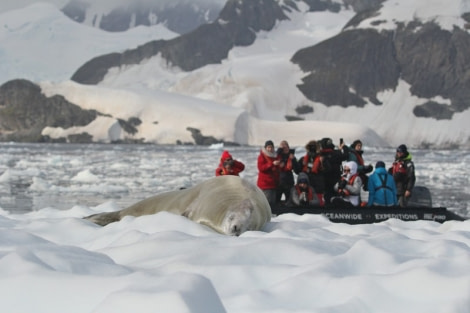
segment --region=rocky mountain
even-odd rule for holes
[[[308,73],[298,87],[308,99],[330,106],[337,105],[343,107],[355,106],[362,107],[369,101],[376,105],[382,104],[377,98],[377,92],[396,88],[400,78],[411,85],[412,94],[422,98],[442,97],[451,101],[450,105],[432,99],[416,107],[413,113],[418,117],[441,119],[451,119],[454,112],[461,112],[468,109],[470,104],[469,76],[470,56],[469,52],[470,36],[469,31],[455,27],[451,31],[443,29],[435,22],[398,23],[393,30],[378,30],[374,28],[355,28],[361,23],[368,20],[376,27],[385,21],[373,20],[382,8],[381,1],[361,1],[345,0],[344,5],[353,7],[358,13],[345,27],[342,33],[317,45],[300,50],[292,58],[292,62],[299,65],[304,72]],[[190,71],[208,64],[220,63],[235,45],[252,45],[257,31],[272,29],[276,21],[287,19],[284,10],[296,10],[300,1],[287,1],[283,4],[275,1],[228,1],[215,22],[200,27],[195,31],[172,40],[151,42],[136,49],[98,57],[85,64],[72,76],[72,80],[86,84],[95,84],[101,81],[110,68],[139,63],[159,53],[170,64],[186,71]],[[311,10],[340,10],[340,5],[331,1],[305,0]],[[468,22],[470,12],[460,17]],[[217,41],[218,45],[213,45],[212,41]]]
[[[418,117],[439,119],[451,119],[454,113],[470,109],[470,53],[470,33],[465,29],[455,27],[451,30],[442,29],[437,23],[416,21],[408,24],[398,23],[394,30],[379,30],[372,28],[354,28],[366,19],[377,25],[382,22],[373,20],[380,8],[377,8],[357,15],[345,28],[342,33],[317,45],[300,50],[293,56],[292,61],[300,66],[303,71],[309,74],[303,78],[303,83],[298,87],[306,97],[313,101],[317,101],[329,106],[354,106],[363,107],[369,101],[378,106],[382,104],[376,97],[379,92],[397,87],[399,79],[406,81],[411,87],[410,91],[417,97],[429,99],[437,97],[450,100],[450,104],[439,100],[429,100],[415,108],[413,113]],[[468,23],[468,14],[461,16]]]
[[[214,23],[202,25],[194,31],[171,40],[163,40],[153,41],[137,48],[120,53],[114,53],[98,57],[91,60],[78,69],[71,79],[81,84],[98,84],[110,68],[137,64],[156,55],[160,54],[170,64],[186,71],[194,70],[208,64],[220,63],[223,59],[227,58],[228,52],[235,46],[251,45],[256,37],[256,32],[261,30],[270,31],[276,22],[287,18],[279,4],[272,0],[257,0],[247,1],[229,0]]]
[[[80,0],[71,0],[62,8],[62,12],[72,19],[78,22],[112,32],[121,32],[137,26],[149,26],[157,24],[165,24],[168,29],[179,34],[187,33],[195,29],[201,25],[213,22],[217,17],[225,2],[219,0],[193,1],[189,0],[181,1],[162,0],[158,1],[143,0],[137,1],[125,1],[120,4],[114,5],[104,6],[99,2],[92,2]]]
[[[137,64],[160,53],[168,63],[185,71],[191,71],[206,65],[219,63],[227,57],[229,51],[235,46],[244,46],[251,45],[256,37],[256,33],[262,30],[267,31],[271,30],[278,21],[288,19],[285,13],[294,10],[298,10],[299,4],[308,5],[308,11],[329,11],[338,12],[341,8],[340,4],[331,0],[291,0],[278,2],[274,0],[256,0],[248,1],[228,0],[215,21],[201,26],[192,32],[168,41],[163,40],[150,42],[137,48],[120,53],[114,53],[98,57],[91,60],[78,69],[71,79],[77,82],[85,84],[98,84],[110,68]],[[368,10],[376,7],[384,0],[343,0],[346,7],[350,6],[355,10]]]
[[[41,135],[42,130],[47,126],[60,127],[66,128],[86,125],[93,121],[97,116],[98,112],[91,110],[83,110],[78,106],[67,101],[63,96],[57,95],[50,97],[46,97],[41,91],[40,87],[27,80],[13,80],[4,84],[0,88],[0,130],[0,141],[39,142],[51,141],[51,139]],[[77,142],[90,141],[90,134],[78,134],[68,138],[57,140],[64,142],[68,139],[71,142]]]

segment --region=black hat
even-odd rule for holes
[[[399,152],[403,153],[407,153],[407,146],[403,144],[401,144],[397,149],[396,151]]]
[[[324,149],[329,148],[333,149],[334,147],[334,145],[331,138],[324,138],[322,139],[321,140],[321,147]]]
[[[379,168],[380,167],[385,168],[385,163],[382,161],[378,161],[375,166],[375,168]]]
[[[265,143],[264,147],[266,148],[267,146],[272,145],[274,148],[274,144],[272,140],[267,140]]]

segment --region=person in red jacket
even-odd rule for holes
[[[226,150],[224,150],[220,159],[220,162],[218,167],[215,172],[216,177],[217,176],[226,175],[232,175],[239,176],[239,173],[243,171],[245,167],[245,165],[241,162],[237,160],[233,159],[232,155]]]
[[[273,141],[267,140],[264,146],[261,150],[257,160],[258,174],[257,185],[264,193],[269,203],[272,208],[276,203],[276,199],[277,189],[279,184],[280,170],[280,163],[281,165],[280,156],[276,155]]]

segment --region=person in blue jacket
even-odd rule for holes
[[[393,176],[385,169],[385,163],[382,161],[378,161],[376,164],[374,173],[369,177],[368,184],[369,196],[367,206],[398,206],[397,192],[396,187]]]

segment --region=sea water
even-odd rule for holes
[[[95,206],[111,201],[123,208],[145,198],[162,192],[190,186],[214,176],[223,149],[229,150],[234,158],[244,163],[246,167],[241,176],[256,183],[257,173],[257,159],[260,147],[224,147],[220,145],[210,146],[135,145],[99,144],[39,144],[1,143],[0,148],[0,208],[17,213],[39,210],[44,208],[69,209],[75,206]],[[433,197],[433,206],[445,207],[463,216],[470,217],[469,201],[470,197],[469,176],[470,150],[439,150],[409,149],[415,163],[417,184],[429,188]],[[394,149],[370,148],[364,147],[364,163],[374,165],[379,160],[385,161],[387,168],[394,161]],[[304,147],[295,147],[297,159],[305,154]]]

